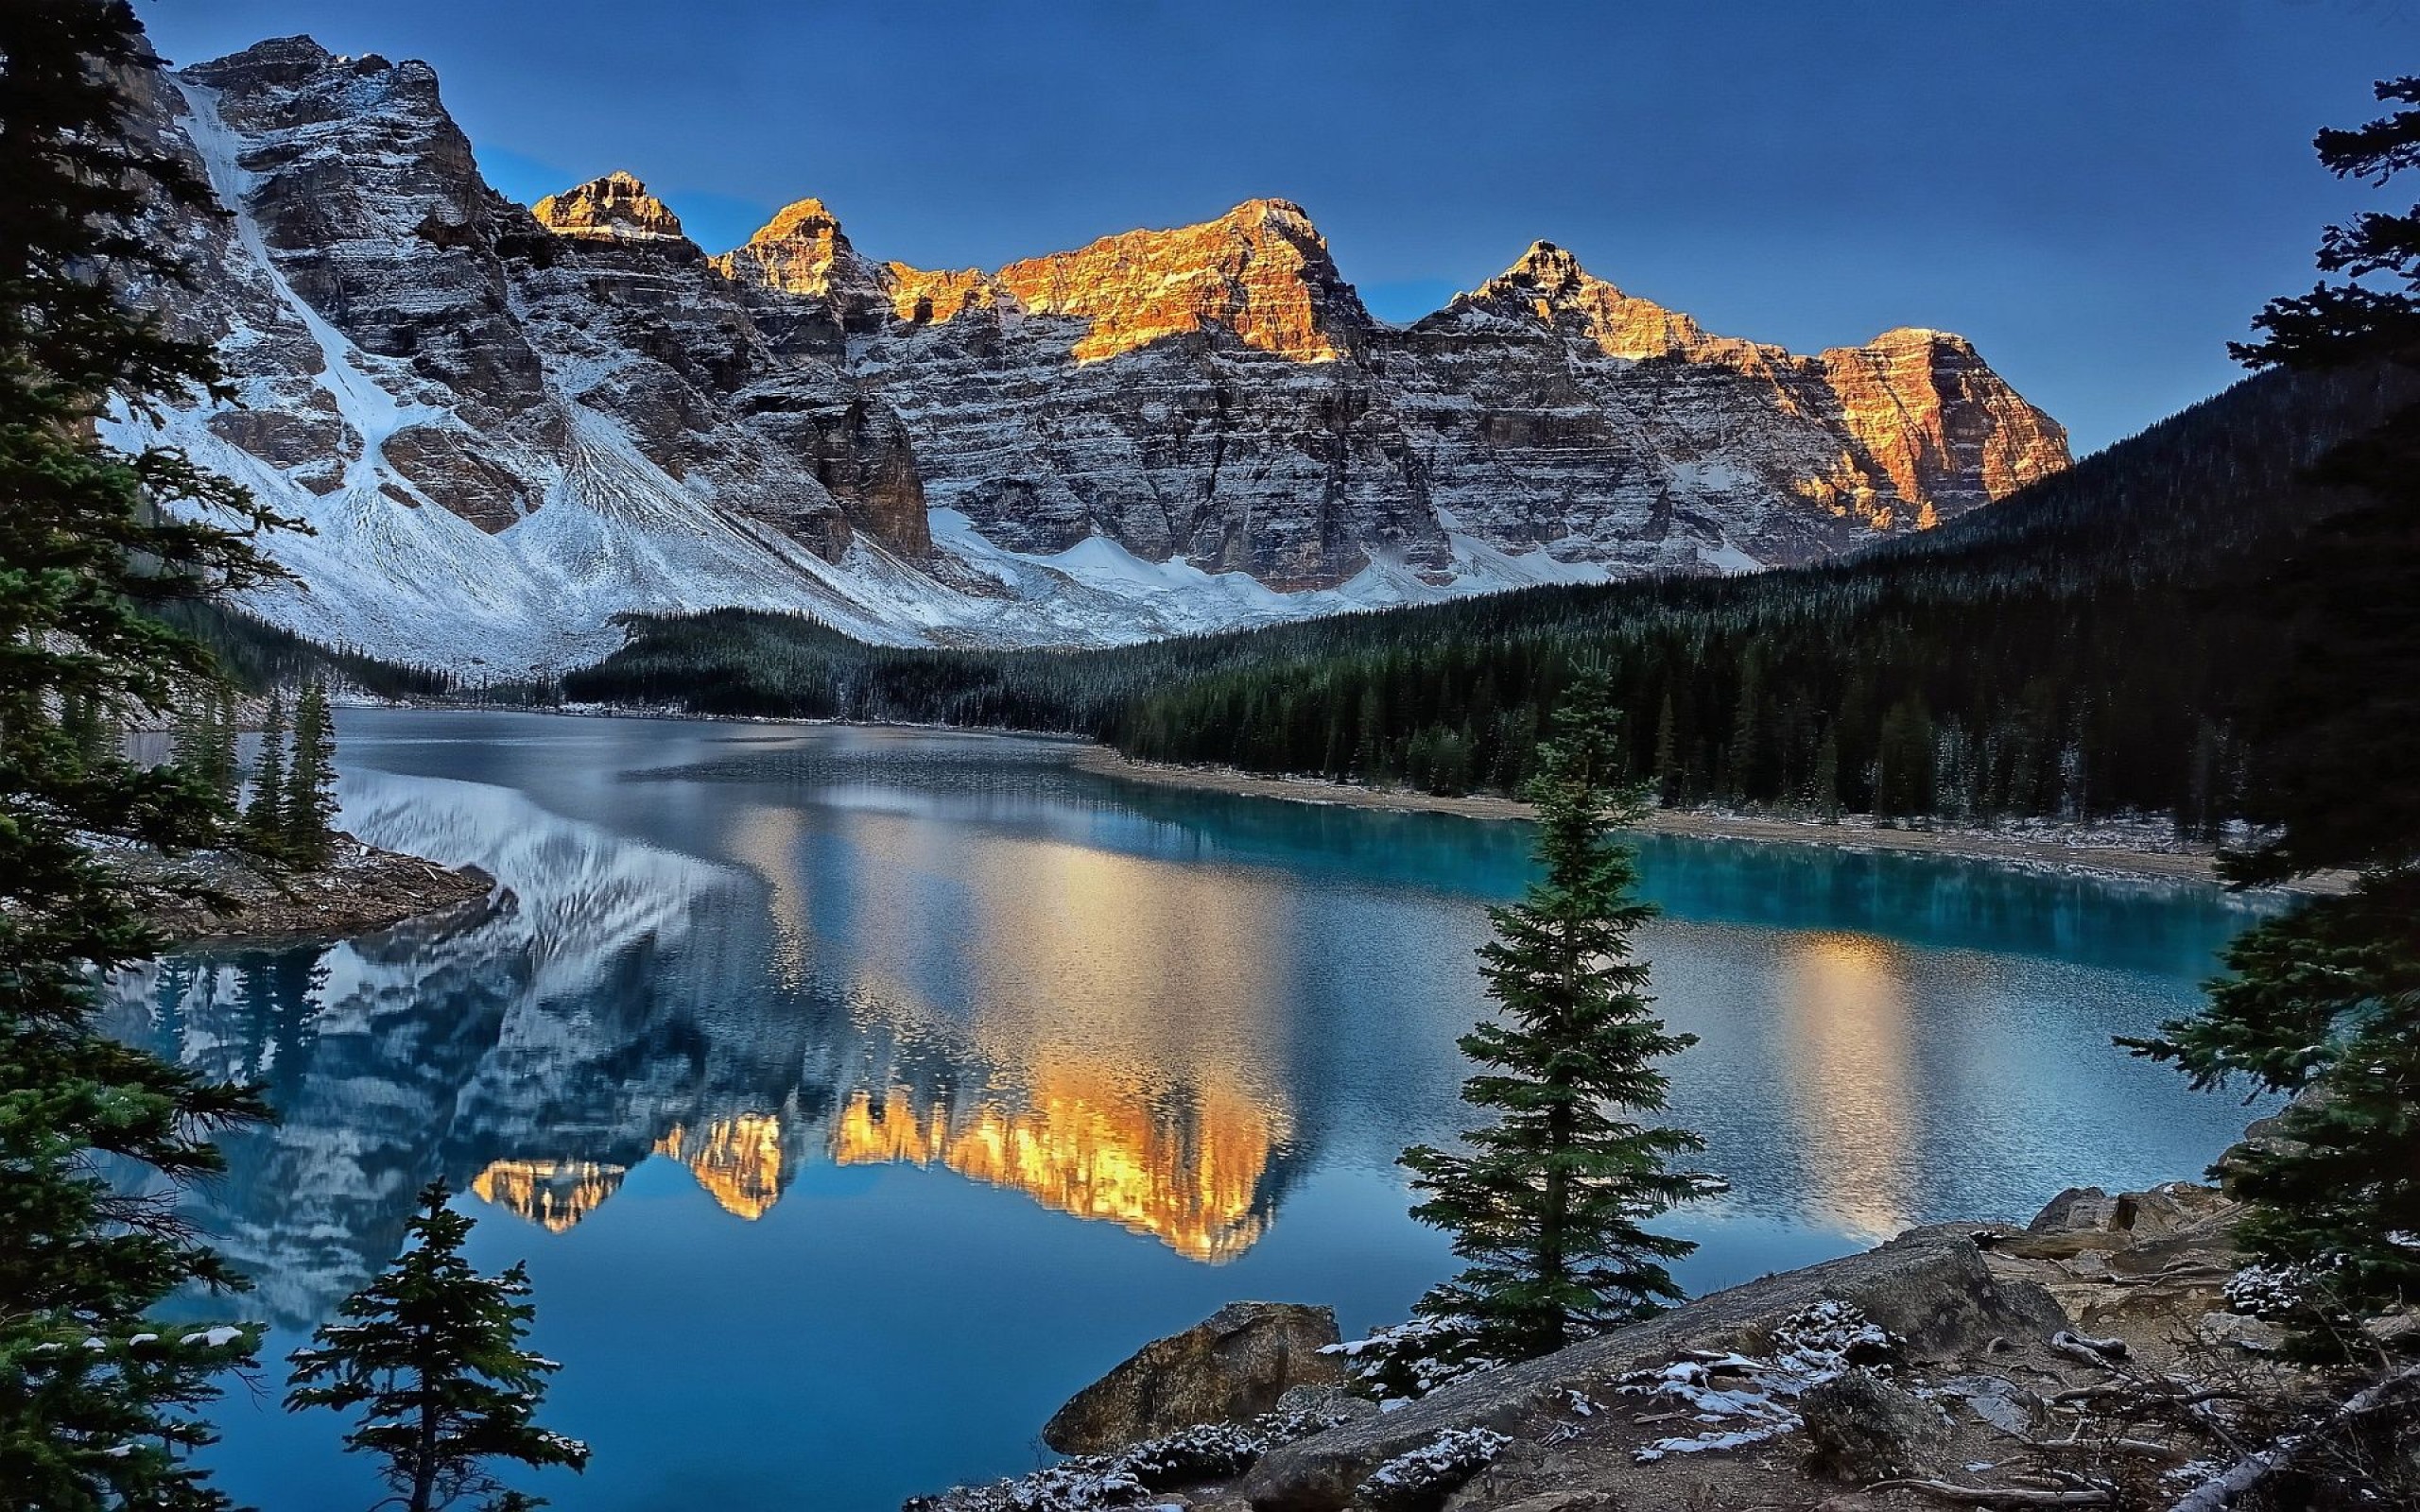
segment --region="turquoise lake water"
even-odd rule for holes
[[[276,1324],[266,1359],[279,1358],[394,1251],[416,1189],[440,1174],[460,1188],[483,1269],[527,1260],[537,1290],[536,1347],[563,1363],[543,1420],[594,1445],[591,1472],[529,1482],[566,1512],[872,1512],[954,1482],[1030,1469],[1047,1414],[1136,1346],[1241,1297],[1332,1303],[1349,1333],[1392,1319],[1452,1266],[1442,1237],[1409,1223],[1395,1151],[1461,1126],[1456,1038],[1484,1006],[1474,967],[1487,903],[1513,897],[1528,877],[1526,827],[1148,788],[1072,771],[1066,744],[999,736],[459,713],[343,711],[344,823],[374,843],[488,868],[511,895],[483,917],[320,948],[207,952],[121,982],[116,1024],[191,1067],[264,1083],[284,1122],[230,1143],[232,1169],[192,1209],[261,1283],[239,1309]],[[1655,837],[1643,845],[1649,891],[1667,911],[1645,934],[1664,1012],[1703,1042],[1672,1063],[1675,1120],[1700,1130],[1733,1192],[1668,1221],[1703,1246],[1680,1272],[1698,1290],[1857,1248],[1919,1221],[2029,1214],[2065,1185],[2136,1186],[2200,1173],[2248,1113],[2108,1044],[2190,1007],[2221,945],[2257,914],[2214,889],[2029,873],[1956,861]],[[339,1455],[335,1416],[288,1417],[240,1385],[218,1411],[220,1484],[265,1512],[366,1507],[380,1492],[367,1467]]]

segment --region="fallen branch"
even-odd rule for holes
[[[2352,1426],[2360,1419],[2392,1404],[2395,1398],[2420,1383],[2420,1366],[2413,1366],[2377,1383],[2348,1399],[2320,1425],[2308,1431],[2284,1435],[2267,1447],[2243,1457],[2226,1472],[2196,1487],[2172,1504],[2169,1512],[2224,1512],[2247,1493],[2297,1462],[2304,1453],[2333,1432]]]
[[[1861,1488],[1868,1493],[1902,1489],[1958,1504],[1989,1507],[2099,1507],[2115,1505],[2113,1495],[2104,1489],[2035,1490],[2009,1487],[1964,1486],[1937,1480],[1905,1479],[1877,1482]]]
[[[2190,1457],[2188,1452],[2177,1446],[2149,1440],[2123,1438],[2115,1438],[2096,1440],[2072,1437],[2065,1439],[2027,1442],[2027,1448],[2037,1451],[2108,1452],[2176,1462],[2181,1462]]]
[[[2106,1368],[2115,1361],[2127,1358],[2131,1349],[2122,1338],[2096,1338],[2063,1330],[2053,1335],[2049,1343],[2051,1349],[2083,1361]]]

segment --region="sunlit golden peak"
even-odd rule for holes
[[[832,1152],[837,1164],[899,1162],[944,1167],[971,1178],[1021,1191],[1053,1210],[1149,1233],[1189,1259],[1215,1263],[1239,1256],[1261,1236],[1267,1222],[1257,1201],[1278,1135],[1270,1116],[1238,1096],[1204,1096],[1197,1113],[1172,1118],[1063,1074],[1046,1074],[1028,1107],[1015,1111],[991,1103],[954,1110],[938,1098],[923,1108],[906,1087],[855,1093],[833,1126]]]
[[[785,1175],[779,1118],[770,1114],[745,1113],[730,1119],[713,1121],[702,1130],[690,1130],[677,1124],[655,1146],[655,1151],[686,1164],[700,1183],[724,1210],[751,1222],[762,1216],[779,1198]]]
[[[557,1233],[569,1229],[617,1190],[627,1173],[625,1166],[583,1160],[498,1160],[472,1178],[472,1192],[480,1198]]]
[[[749,239],[754,245],[805,238],[839,232],[839,222],[820,198],[806,198],[786,204]]]
[[[682,223],[665,203],[648,194],[643,182],[628,171],[617,170],[542,199],[532,208],[532,215],[550,232],[567,237],[608,240],[685,240]]]

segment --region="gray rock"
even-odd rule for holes
[[[2066,1232],[2080,1229],[2106,1229],[2114,1227],[2118,1201],[2100,1187],[2068,1188],[2054,1196],[2028,1225],[2028,1233]]]
[[[1995,1336],[2045,1338],[2068,1324],[2048,1293],[2037,1284],[1996,1280],[1963,1227],[1938,1226],[1910,1231],[1876,1249],[1710,1295],[1648,1322],[1616,1331],[1548,1356],[1464,1381],[1379,1418],[1339,1427],[1277,1450],[1260,1462],[1236,1488],[1261,1512],[1334,1512],[1349,1503],[1357,1486],[1377,1465],[1456,1428],[1480,1427],[1511,1432],[1577,1391],[1591,1393],[1630,1371],[1662,1366],[1688,1349],[1760,1352],[1783,1317],[1816,1301],[1836,1300],[1858,1306],[1874,1322],[1903,1337],[1913,1356],[1980,1353]]]
[[[1206,1423],[1241,1423],[1277,1408],[1288,1393],[1302,1387],[1340,1384],[1344,1375],[1338,1358],[1319,1352],[1340,1338],[1331,1309],[1288,1303],[1237,1302],[1183,1332],[1151,1342],[1063,1406],[1043,1429],[1044,1442],[1063,1453],[1093,1453],[1114,1450],[1184,1427]]]
[[[1290,1387],[1279,1398],[1275,1410],[1282,1415],[1314,1415],[1339,1421],[1377,1417],[1380,1410],[1376,1402],[1342,1384],[1305,1384]]]
[[[1810,1465],[1818,1473],[1857,1486],[1910,1475],[1927,1467],[1947,1437],[1947,1427],[1937,1409],[1866,1370],[1853,1369],[1806,1392],[1798,1404],[1811,1449]]]

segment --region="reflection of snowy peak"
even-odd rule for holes
[[[116,980],[117,1032],[143,1039],[138,1015],[157,1020],[168,1057],[211,1077],[264,1083],[281,1118],[275,1126],[229,1139],[231,1204],[209,1222],[239,1266],[257,1280],[266,1311],[282,1321],[312,1319],[393,1251],[413,1194],[454,1138],[475,1077],[503,1056],[529,1064],[578,1059],[599,1029],[588,1013],[628,972],[644,976],[648,959],[685,945],[700,903],[743,885],[737,874],[550,816],[510,789],[366,771],[344,780],[344,823],[373,842],[455,864],[475,864],[508,881],[510,891],[479,920],[416,922],[318,951],[228,950],[157,963]]]
[[[2066,463],[2065,437],[1952,335],[1908,330],[1811,358],[1723,337],[1592,278],[1544,243],[1504,275],[1406,330],[1372,319],[1299,207],[1263,198],[1198,227],[1131,232],[994,271],[931,271],[865,257],[818,200],[789,206],[742,249],[709,260],[668,208],[626,173],[589,181],[525,209],[487,186],[425,64],[337,57],[295,37],[181,71],[150,105],[153,129],[190,147],[233,216],[178,220],[199,283],[163,299],[184,328],[216,339],[244,405],[171,413],[159,431],[316,527],[273,544],[303,585],[263,592],[252,608],[306,634],[396,658],[507,674],[596,658],[618,642],[614,614],[729,605],[805,611],[858,637],[893,643],[1100,644],[1527,583],[1799,562],[1971,508]],[[149,421],[126,421],[122,439],[154,438]]]

